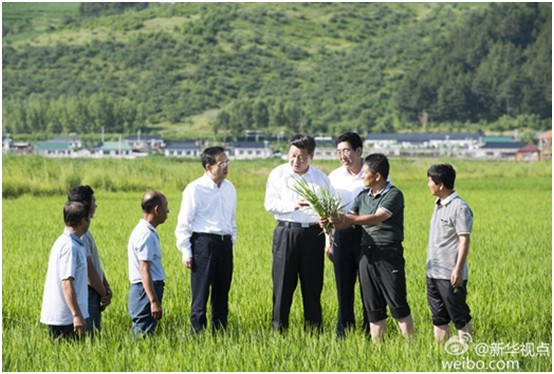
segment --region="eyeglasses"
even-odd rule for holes
[[[339,156],[344,154],[346,156],[350,155],[353,149],[345,148],[341,150],[339,149],[336,150],[336,154]]]
[[[225,161],[219,162],[215,164],[216,166],[220,167],[224,167],[228,166],[228,165],[230,161],[231,160],[227,160]]]

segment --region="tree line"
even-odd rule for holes
[[[551,3],[496,3],[485,6],[463,8],[456,4],[436,4],[422,5],[374,3],[292,4],[171,4],[137,8],[112,17],[101,14],[122,11],[109,3],[83,5],[79,10],[88,21],[76,20],[69,28],[106,27],[121,36],[94,37],[83,43],[73,43],[62,40],[46,45],[3,43],[3,131],[18,134],[41,131],[91,133],[100,131],[130,133],[160,126],[186,126],[189,117],[217,108],[219,114],[209,125],[220,135],[240,136],[244,129],[263,129],[268,133],[303,131],[318,134],[333,134],[347,130],[381,132],[455,130],[509,130],[521,125],[536,130],[551,128]],[[147,22],[163,22],[169,16],[186,20],[166,30],[147,29]],[[423,6],[434,7],[423,23],[418,13]]]

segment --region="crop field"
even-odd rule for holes
[[[202,173],[200,163],[152,157],[142,160],[59,160],[4,156],[2,162],[2,371],[9,371],[423,371],[552,371],[552,180],[551,163],[492,163],[450,160],[458,171],[457,191],[470,204],[475,216],[469,259],[470,276],[468,302],[472,310],[474,336],[467,353],[456,355],[434,342],[425,289],[426,244],[434,200],[427,188],[426,170],[435,160],[391,160],[391,179],[405,194],[405,250],[408,296],[415,322],[416,336],[408,342],[403,339],[395,323],[390,319],[384,343],[373,343],[359,327],[344,339],[336,339],[337,300],[332,264],[326,259],[324,288],[322,296],[324,332],[314,335],[304,331],[300,290],[296,292],[291,313],[291,327],[286,334],[274,333],[270,327],[272,300],[271,263],[271,241],[274,219],[263,207],[265,183],[270,170],[282,161],[231,161],[229,179],[237,186],[238,202],[237,214],[238,238],[234,250],[234,271],[230,297],[229,328],[225,333],[193,335],[190,331],[190,275],[180,262],[181,255],[175,247],[174,231],[183,187]],[[79,183],[90,184],[95,190],[98,208],[90,229],[97,243],[104,269],[114,292],[114,299],[103,315],[103,329],[100,338],[76,344],[64,343],[53,344],[39,318],[49,252],[53,243],[63,230],[62,209],[67,188]],[[127,311],[127,239],[141,216],[140,201],[143,193],[150,188],[159,189],[168,196],[170,211],[168,220],[159,229],[167,284],[163,300],[164,316],[153,338],[133,339],[130,331],[131,323]],[[312,163],[328,173],[339,165],[336,161],[320,161]],[[357,299],[357,323],[361,326],[361,303]]]

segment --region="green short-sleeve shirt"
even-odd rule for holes
[[[380,224],[375,226],[363,226],[364,231],[361,242],[362,246],[372,246],[370,245],[385,246],[396,245],[402,242],[404,238],[403,228],[404,214],[404,198],[402,192],[397,188],[389,183],[383,192],[375,196],[371,195],[371,190],[364,190],[360,192],[354,201],[351,210],[360,215],[374,214],[380,208],[384,209],[391,214],[391,217]]]

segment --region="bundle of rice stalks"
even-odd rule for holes
[[[332,191],[329,185],[325,186],[315,186],[310,184],[302,177],[298,178],[295,178],[295,185],[291,189],[297,193],[310,204],[310,205],[321,218],[328,219],[339,214],[345,206],[341,204],[340,197],[334,196]],[[333,253],[333,237],[331,228],[328,226],[322,230],[325,236],[325,250],[328,256],[331,258]]]

